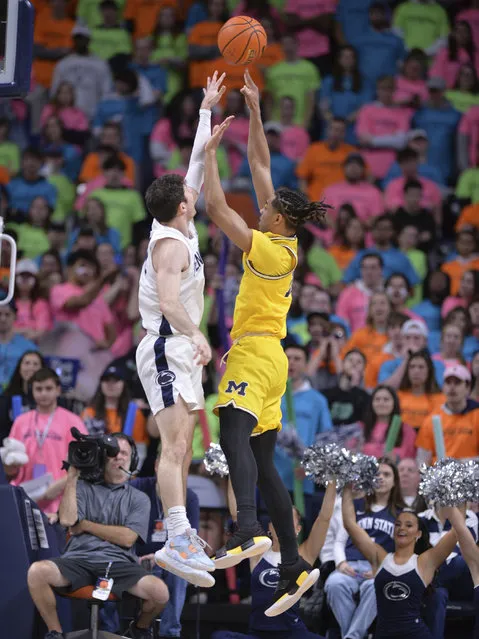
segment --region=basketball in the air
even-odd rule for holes
[[[218,46],[222,55],[228,63],[235,65],[248,65],[256,59],[260,58],[267,43],[267,37],[264,29],[258,21],[248,16],[239,16],[229,19],[220,30],[218,36]]]

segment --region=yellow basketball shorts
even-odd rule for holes
[[[279,339],[271,336],[244,336],[231,349],[227,357],[226,369],[220,383],[217,401],[213,411],[218,415],[218,409],[230,405],[247,412],[256,417],[258,423],[253,431],[253,435],[258,435],[268,430],[281,430],[281,400],[286,388],[288,369],[288,361]]]

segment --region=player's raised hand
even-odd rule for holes
[[[203,89],[204,96],[200,108],[210,110],[219,102],[225,91],[226,87],[222,84],[227,74],[223,73],[218,79],[218,72],[215,71],[212,78],[208,77],[207,80],[207,87]]]
[[[252,78],[247,68],[244,75],[245,84],[240,91],[244,97],[246,104],[250,111],[256,110],[260,110],[260,101],[259,90]]]
[[[191,338],[193,343],[194,351],[194,362],[199,366],[203,366],[207,365],[210,361],[212,357],[211,349],[204,335],[199,331]]]
[[[213,132],[210,138],[206,144],[205,148],[206,152],[211,150],[216,151],[220,144],[223,136],[225,132],[230,125],[234,118],[234,116],[229,116],[219,125],[214,125]]]

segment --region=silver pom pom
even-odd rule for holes
[[[286,426],[282,428],[280,432],[277,435],[277,444],[284,449],[288,456],[294,459],[299,459],[303,456],[305,447],[298,434],[295,428]]]
[[[229,470],[226,458],[219,444],[212,443],[205,454],[204,463],[206,470],[211,474],[217,474],[223,477],[229,476]]]
[[[420,470],[421,478],[418,492],[423,496],[427,503],[437,506],[454,506],[462,504],[468,501],[477,501],[479,497],[479,464],[476,460],[463,461],[449,458],[438,461],[431,467],[422,466]]]
[[[346,484],[353,483],[354,490],[362,491],[368,494],[374,491],[378,484],[377,474],[379,466],[376,458],[359,453],[352,452],[335,444],[316,445],[306,448],[302,463],[307,475],[320,485],[325,485],[335,478],[338,490],[342,490]]]

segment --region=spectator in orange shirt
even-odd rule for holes
[[[220,54],[217,44],[217,38],[219,31],[228,17],[225,6],[225,0],[208,0],[207,8],[208,14],[208,18],[196,24],[191,30],[188,36],[190,68],[189,69],[189,84],[190,88],[201,88],[205,85],[209,67],[208,61],[218,58]]]
[[[124,8],[123,17],[128,22],[135,39],[140,39],[148,36],[152,34],[159,12],[165,7],[170,7],[175,8],[175,0],[127,0]]]
[[[129,179],[131,183],[135,184],[135,164],[132,158],[121,151],[121,144],[122,140],[121,125],[115,122],[107,122],[101,131],[99,137],[99,148],[96,152],[92,152],[88,154],[84,161],[80,172],[79,181],[81,183],[88,182],[101,176],[103,163],[108,155],[112,155],[112,151],[117,153],[126,166],[125,177]]]
[[[425,420],[417,436],[416,445],[418,449],[417,460],[419,464],[425,463],[430,464],[436,462],[437,456],[433,426],[433,419],[436,415],[440,417],[444,441],[446,457],[461,459],[475,458],[479,456],[479,404],[468,398],[471,385],[471,376],[469,370],[463,365],[447,368],[444,375],[443,390],[446,400],[444,404],[436,408]]]
[[[244,85],[244,73],[245,67],[240,65],[231,65],[222,57],[218,57],[211,60],[204,62],[202,69],[203,86],[206,84],[207,78],[212,76],[215,70],[218,72],[218,76],[226,72],[228,85],[219,103],[220,107],[225,108],[228,95],[231,90],[235,90],[240,91]],[[263,76],[256,64],[249,64],[248,70],[261,95],[264,88],[264,81]]]
[[[348,204],[343,204],[338,212],[334,242],[328,251],[334,258],[339,268],[344,272],[359,250],[365,249],[365,230],[352,205]],[[340,222],[341,217],[347,220],[346,226]]]
[[[403,336],[401,331],[402,327],[409,318],[405,315],[391,311],[388,316],[386,327],[386,332],[388,341],[379,354],[373,357],[368,359],[365,372],[365,387],[368,389],[373,389],[377,386],[379,373],[381,367],[384,362],[403,357]]]
[[[264,50],[262,55],[258,62],[259,67],[263,71],[267,68],[275,64],[284,60],[285,58],[283,47],[280,41],[280,35],[279,31],[272,20],[265,18],[261,22],[267,37],[267,45]]]
[[[36,82],[46,88],[51,86],[54,68],[58,60],[62,59],[71,52],[72,44],[71,33],[75,23],[67,16],[67,0],[52,0],[49,6],[38,13],[35,23],[34,42],[34,56],[33,71]]]
[[[458,254],[456,259],[445,263],[441,266],[441,270],[447,274],[451,280],[451,295],[455,296],[458,292],[462,275],[466,271],[479,269],[479,259],[477,235],[475,229],[461,229],[456,236],[456,249]]]
[[[424,420],[439,403],[444,399],[436,382],[434,366],[430,356],[426,349],[413,354],[409,357],[405,372],[400,384],[398,394],[401,405],[401,416],[403,420],[415,429],[419,430]]]
[[[464,228],[470,227],[474,228],[479,232],[479,203],[469,205],[462,209],[461,213],[455,225],[455,230],[457,232]]]
[[[388,315],[390,311],[390,303],[386,294],[381,292],[373,293],[370,299],[366,326],[358,329],[354,331],[351,337],[344,347],[343,352],[349,351],[352,349],[359,349],[365,356],[366,361],[379,354],[388,341],[386,331]]]
[[[472,374],[471,387],[471,391],[469,397],[473,400],[479,403],[479,350],[474,355],[471,361],[471,370]]]
[[[296,173],[301,182],[301,187],[308,195],[311,200],[320,200],[325,188],[337,182],[344,180],[344,163],[349,154],[355,151],[354,147],[344,142],[346,130],[345,121],[339,118],[333,118],[329,124],[326,138],[324,142],[314,142],[307,150],[303,159],[298,165]]]
[[[99,385],[90,405],[81,413],[90,434],[95,435],[122,432],[124,428],[129,404],[131,397],[126,381],[126,372],[114,365],[110,365],[102,374]],[[146,419],[139,408],[136,413],[132,436],[137,446],[140,459],[139,469],[145,459],[149,440],[146,425]]]

